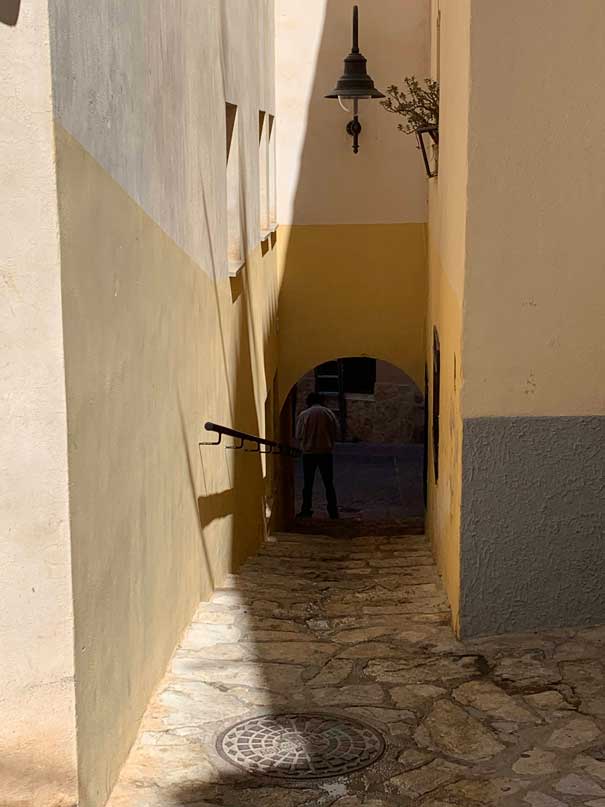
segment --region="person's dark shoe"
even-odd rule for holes
[[[296,516],[297,519],[303,519],[312,518],[313,512],[311,511],[305,512],[307,511],[300,511]]]

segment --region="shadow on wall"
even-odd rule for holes
[[[222,803],[235,807],[291,803],[293,791],[282,783],[252,776],[218,761],[214,748],[215,738],[226,728],[250,715],[310,711],[323,707],[346,714],[345,708],[321,700],[314,688],[334,674],[328,655],[312,658],[311,644],[303,659],[301,643],[321,643],[322,637],[312,622],[322,613],[318,593],[323,586],[346,586],[338,570],[316,582],[318,561],[324,548],[331,557],[340,551],[339,545],[327,547],[319,540],[302,556],[281,546],[267,548],[270,559],[248,561],[245,587],[238,588],[237,578],[216,591],[214,602],[202,608],[193,630],[197,635],[211,626],[226,625],[225,634],[233,634],[228,644],[203,647],[194,659],[194,644],[184,643],[184,661],[166,693],[167,702],[178,692],[194,700],[208,698],[203,725],[190,728],[190,738],[178,740],[192,745],[199,759],[198,741],[206,743],[208,759],[216,766],[192,782],[183,781],[170,789],[175,805]],[[320,221],[330,186],[356,183],[355,170],[349,175],[348,160],[332,167],[330,174],[323,171],[326,134],[320,105],[331,103],[324,100],[343,64],[332,56],[334,42],[342,42],[342,57],[350,46],[350,1],[328,0],[298,183],[294,219],[300,211],[306,219]],[[318,258],[324,266],[345,249],[345,263],[354,255],[359,259],[349,263],[352,278],[363,269],[369,284],[373,284],[372,246],[360,257],[356,244],[324,243],[307,242],[305,234],[293,233],[287,245],[284,283],[308,283],[300,263],[290,257],[301,249],[309,259]],[[243,470],[245,463],[259,463],[254,473],[261,473],[259,455],[235,452],[234,479],[230,489],[198,498],[201,528],[205,533],[216,520],[231,517],[245,529],[238,512],[252,512],[241,500],[256,488],[242,483],[247,477]],[[356,325],[369,334],[377,323],[353,323],[349,310],[349,295],[356,289],[339,285],[340,279],[328,274],[319,304],[326,312],[309,318],[312,324],[322,322],[322,339],[331,340],[340,320],[352,332]],[[251,386],[249,361],[239,365],[233,415],[235,427],[254,432],[253,424],[242,423],[240,406]],[[295,403],[292,392],[283,406],[280,441],[291,442]],[[297,791],[301,803],[319,803],[326,795],[317,782]],[[376,724],[389,739],[389,755],[397,755],[399,740],[391,736],[388,724]],[[362,173],[372,164],[386,176],[392,171],[387,158],[365,162]],[[299,591],[293,571],[297,564],[304,569],[298,573],[308,577],[309,584]],[[157,758],[170,766],[168,744],[157,751]],[[334,131],[342,134],[347,118],[337,114]],[[294,317],[305,318],[300,302],[289,314]],[[345,135],[338,147],[349,154],[351,145]],[[365,149],[370,150],[371,126],[368,120]],[[175,750],[175,761],[183,758],[182,745]],[[397,250],[387,234],[386,250]],[[207,695],[201,691],[203,681],[211,684]],[[391,290],[384,286],[383,297],[387,300]],[[249,357],[249,346],[242,343],[242,351]],[[401,340],[406,339],[405,324],[401,326]],[[350,549],[342,544],[343,558]],[[277,642],[280,646],[279,657],[275,655]],[[379,304],[384,300],[371,292]],[[362,268],[364,258],[371,262]],[[249,338],[243,326],[243,339]],[[209,717],[219,711],[222,717]]]
[[[21,0],[1,0],[0,5],[0,23],[10,26],[14,26],[17,24],[20,12]]]
[[[376,356],[406,369],[417,385],[422,386],[425,348],[425,319],[427,292],[425,217],[426,186],[419,165],[412,164],[404,186],[398,181],[402,163],[407,157],[406,144],[384,112],[375,101],[362,101],[360,112],[363,128],[360,153],[355,155],[345,127],[350,117],[336,102],[325,98],[342,71],[342,59],[350,49],[352,1],[326,0],[325,17],[308,107],[304,140],[298,144],[289,119],[280,123],[280,160],[299,167],[294,196],[285,189],[283,216],[293,225],[283,227],[284,239],[280,253],[283,278],[280,294],[280,381],[282,397],[307,368],[331,356]],[[398,54],[410,44],[419,49],[421,12],[410,9],[411,23],[390,26],[389,19],[401,20],[401,3],[386,0],[379,15],[369,3],[361,4],[361,47],[368,59],[368,68],[379,87],[404,68]],[[294,91],[286,87],[282,101],[287,117],[288,103],[294,103]]]
[[[249,560],[246,585],[238,589],[237,578],[216,591],[212,604],[202,606],[188,636],[175,657],[173,676],[159,697],[167,707],[179,700],[187,712],[184,723],[175,727],[172,714],[150,731],[146,731],[135,748],[134,785],[128,780],[130,762],[116,791],[116,805],[151,803],[164,788],[175,806],[211,803],[242,807],[292,803],[293,790],[246,774],[217,760],[213,745],[221,731],[247,716],[288,711],[314,711],[321,706],[334,711],[334,704],[305,686],[311,678],[318,687],[318,676],[329,675],[330,654],[312,620],[321,614],[320,592],[345,585],[341,567],[318,580],[317,561],[323,551],[321,539],[303,552],[277,546],[267,547],[268,560]],[[249,536],[263,529],[263,467],[260,454],[225,451],[224,447],[201,449],[202,496],[196,483],[197,457],[192,449],[192,437],[183,429],[192,493],[199,516],[199,531],[203,554],[211,543],[217,527],[229,518],[230,568],[237,569],[242,559],[237,546],[251,543]],[[341,59],[350,44],[350,2],[327,0],[325,24],[299,182],[301,197],[307,206],[323,205],[324,187],[347,177],[347,162],[338,169],[343,175],[324,176],[312,153],[325,149],[323,125],[316,119],[314,111],[332,85],[342,65]],[[240,288],[232,283],[232,293],[239,308],[239,350],[232,378],[236,379],[230,402],[232,423],[237,429],[259,434],[259,419],[254,397],[252,356],[256,346],[274,335],[258,333],[250,311],[250,287],[256,280],[244,271]],[[335,284],[333,300],[329,291],[324,301],[328,310],[327,317],[315,316],[313,322],[325,322],[325,340],[336,322],[351,322],[347,290]],[[231,477],[223,490],[213,490],[210,471],[211,452],[222,451]],[[315,785],[297,791],[296,803],[322,803],[326,793]],[[291,442],[291,410],[284,406],[279,440]],[[287,278],[297,275],[297,283],[306,283],[304,271],[286,261]],[[342,44],[342,54],[336,63],[331,55],[334,39]],[[395,737],[388,753],[394,756],[401,750]],[[372,279],[373,265],[366,270],[368,284],[381,285]],[[335,299],[341,309],[333,318],[329,310]],[[376,321],[362,325],[363,334],[371,333]],[[297,586],[296,566],[307,584]],[[389,172],[388,159],[382,159],[380,171]],[[338,253],[343,245],[333,242],[328,249]],[[304,318],[299,305],[290,316]],[[323,544],[329,557],[334,559],[334,549]],[[344,259],[358,252],[353,243]],[[282,460],[285,474],[292,470],[287,460]],[[341,134],[347,118],[337,119]],[[380,312],[381,298],[370,300]],[[382,295],[388,301],[390,290],[385,286]],[[366,584],[353,581],[353,590]],[[345,563],[350,549],[342,549]],[[346,704],[338,709],[345,716]],[[349,141],[340,146],[350,150]],[[388,251],[397,248],[388,242]]]
[[[214,590],[221,581],[215,579],[207,547],[208,534],[225,519],[229,519],[230,545],[222,550],[229,555],[229,570],[234,572],[246,558],[251,545],[258,546],[263,539],[265,532],[263,491],[264,487],[264,472],[260,454],[238,450],[231,452],[223,445],[213,448],[199,447],[199,457],[205,494],[197,496],[193,461],[187,446],[187,437],[183,424],[183,430],[191,488],[199,518],[201,548],[210,587]],[[236,429],[260,435],[260,427],[254,393],[254,379],[252,365],[252,350],[256,348],[257,330],[246,268],[238,278],[240,289],[232,303],[240,308],[237,313],[237,367],[234,376],[236,388],[231,389],[228,355],[218,291],[218,271],[214,251],[205,191],[202,187],[206,225],[210,241],[217,316],[221,335],[221,345],[226,388],[229,396],[230,422]],[[208,493],[209,486],[205,457],[207,451],[222,451],[231,486],[221,491]],[[269,353],[274,328],[272,324],[263,341],[263,356]],[[248,229],[244,204],[242,210],[242,230],[245,234]],[[227,455],[232,453],[233,463]],[[245,199],[245,187],[241,193]]]

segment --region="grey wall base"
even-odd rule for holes
[[[464,636],[605,623],[605,417],[501,417],[464,420],[463,449],[463,489],[461,523],[461,631]]]

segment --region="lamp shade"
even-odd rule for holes
[[[374,82],[367,72],[367,60],[359,50],[358,41],[358,7],[354,5],[353,16],[353,47],[351,53],[344,59],[344,72],[333,91],[324,97],[329,98],[360,99],[377,98],[384,98],[384,94],[375,88]]]

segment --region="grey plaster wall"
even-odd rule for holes
[[[463,453],[463,487],[461,525],[461,632],[466,636],[605,622],[605,417],[501,417],[464,420]]]

